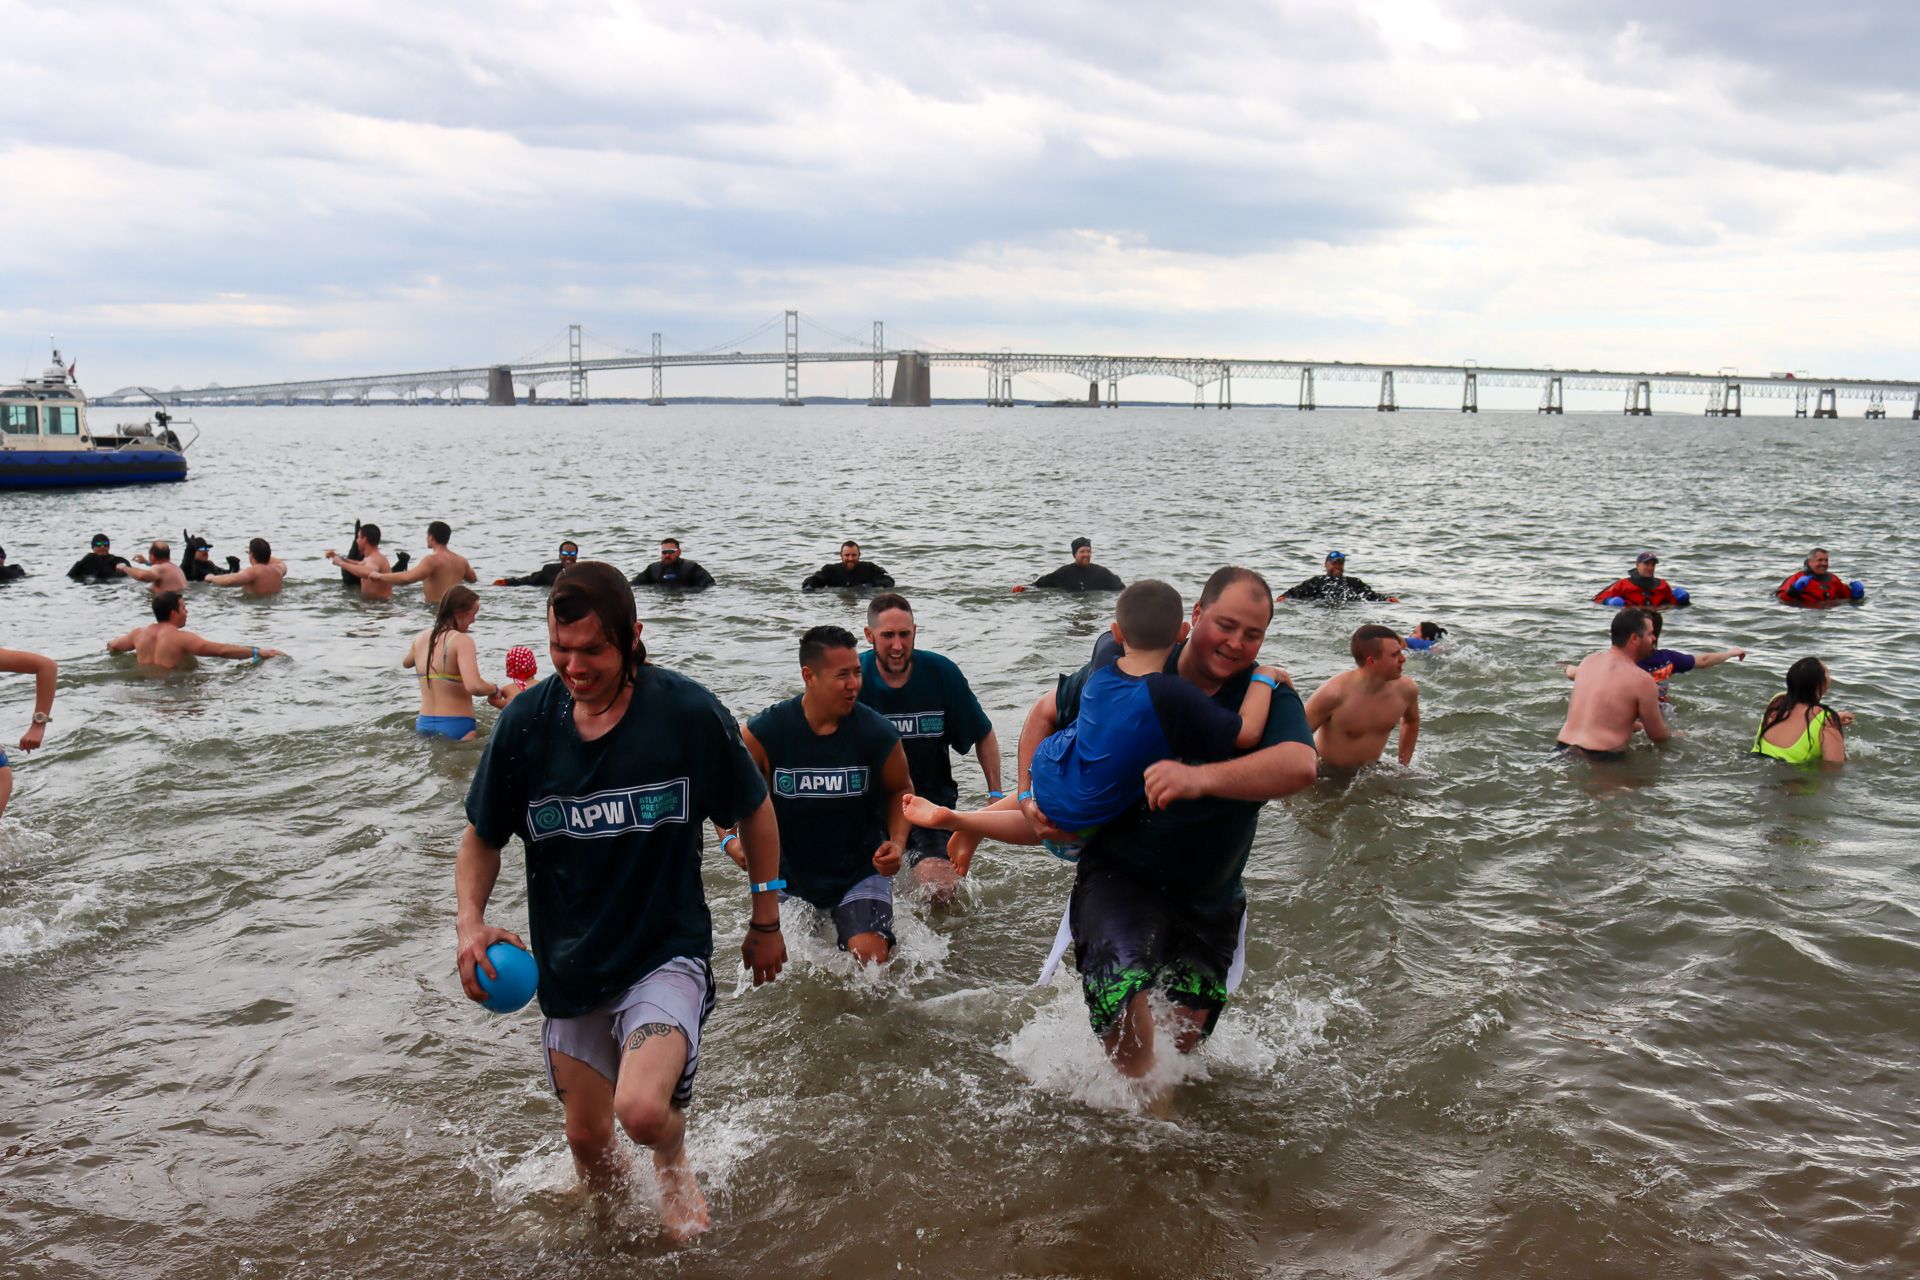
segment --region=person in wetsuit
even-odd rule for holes
[[[493,581],[493,586],[533,586],[549,588],[557,581],[561,573],[578,562],[579,551],[577,543],[570,539],[559,544],[557,560],[543,565],[541,569],[527,575],[498,578]]]
[[[1798,605],[1820,605],[1857,598],[1864,595],[1864,588],[1856,595],[1851,585],[1831,573],[1829,553],[1825,548],[1814,548],[1805,559],[1801,569],[1790,575],[1776,587],[1777,598],[1784,603]]]
[[[826,564],[802,582],[802,591],[824,589],[852,589],[857,590],[869,588],[890,589],[895,585],[894,579],[878,564],[862,561],[858,542],[848,540],[842,544],[839,562]]]
[[[131,563],[125,558],[110,553],[110,539],[103,533],[96,533],[91,540],[89,553],[78,560],[67,572],[69,579],[80,580],[107,581],[120,577],[120,567]]]
[[[1311,577],[1281,593],[1278,600],[1317,600],[1333,602],[1343,602],[1357,600],[1392,602],[1397,599],[1371,589],[1362,580],[1345,574],[1345,554],[1336,550],[1329,552],[1325,558],[1323,574]]]
[[[1630,574],[1603,588],[1592,597],[1595,603],[1604,603],[1617,599],[1631,607],[1658,609],[1672,607],[1684,607],[1691,602],[1685,590],[1677,591],[1664,579],[1657,576],[1658,557],[1651,550],[1640,552]]]
[[[1092,563],[1092,543],[1087,537],[1076,537],[1070,545],[1071,562],[1035,580],[1032,587],[1042,589],[1056,589],[1078,592],[1123,590],[1126,584],[1115,574],[1104,567]]]
[[[211,556],[212,545],[204,537],[183,532],[185,563],[181,566],[188,582],[198,582],[221,573],[239,573],[240,565],[238,557],[228,556],[224,570]]]
[[[668,537],[661,540],[659,560],[649,565],[631,579],[631,584],[637,586],[656,586],[698,591],[716,585],[711,574],[696,562],[683,557],[680,541],[676,538]]]
[[[25,570],[20,566],[8,563],[5,549],[0,547],[0,583],[11,582],[27,576]]]

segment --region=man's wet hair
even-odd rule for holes
[[[1184,611],[1178,591],[1163,581],[1144,578],[1123,589],[1116,603],[1114,619],[1129,650],[1156,650],[1170,648],[1178,639]]]
[[[156,621],[166,621],[182,604],[182,592],[169,590],[153,596],[152,607]]]
[[[149,560],[171,561],[171,550],[169,544],[163,540],[157,540],[148,547]]]
[[[1076,553],[1083,548],[1091,548],[1092,545],[1091,540],[1083,536],[1074,538],[1070,544],[1070,553]]]
[[[638,669],[645,661],[645,648],[638,640],[637,608],[631,587],[621,572],[603,561],[585,561],[576,565],[559,576],[548,597],[548,609],[557,623],[572,624],[591,616],[598,620],[604,639],[622,655],[622,673],[615,692],[636,680]]]
[[[681,548],[680,540],[675,537],[664,537],[660,539],[660,546],[673,546],[676,550]]]
[[[841,551],[849,547],[859,550],[861,546],[855,541],[850,539],[845,541],[841,544]]]
[[[379,525],[370,522],[360,524],[358,535],[363,538],[369,546],[380,546],[382,537]]]
[[[253,537],[248,544],[249,554],[256,563],[265,564],[271,559],[271,548],[269,542],[263,537]]]
[[[1621,610],[1612,620],[1610,628],[1611,643],[1616,648],[1623,647],[1641,632],[1643,625],[1652,615],[1653,611],[1635,607],[1629,607]]]
[[[450,544],[452,529],[446,521],[436,520],[427,525],[427,534],[443,547]]]
[[[1355,630],[1350,639],[1350,652],[1356,664],[1361,666],[1370,657],[1378,656],[1376,648],[1377,642],[1384,640],[1393,641],[1397,647],[1403,643],[1398,633],[1391,628],[1380,624],[1365,624]]]
[[[811,669],[819,670],[821,661],[827,652],[842,648],[856,649],[857,641],[853,634],[840,626],[825,625],[812,628],[803,635],[799,648],[799,658],[802,665]]]
[[[883,592],[872,597],[867,609],[867,625],[871,627],[876,623],[879,616],[885,612],[892,610],[902,610],[912,615],[912,606],[904,596],[896,592]]]
[[[559,545],[558,550],[562,552],[571,547],[577,555],[579,549],[577,542],[569,539],[562,541]]]
[[[1228,588],[1244,582],[1254,584],[1267,603],[1270,619],[1273,607],[1273,592],[1263,575],[1245,567],[1229,565],[1216,570],[1207,580],[1197,601],[1197,607],[1204,610],[1214,604]]]
[[[1819,555],[1830,555],[1830,553],[1825,547],[1815,547],[1807,553],[1803,560],[1803,566],[1808,565],[1813,557]]]

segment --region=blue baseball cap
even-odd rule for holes
[[[1330,561],[1344,561],[1345,557],[1344,553],[1334,550],[1327,553],[1325,560]]]

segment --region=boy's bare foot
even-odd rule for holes
[[[953,814],[950,809],[935,805],[918,795],[910,794],[902,798],[902,811],[910,823],[919,827],[939,828],[952,819]]]
[[[955,832],[950,837],[946,847],[949,859],[958,875],[963,876],[968,874],[972,858],[982,837],[978,835],[964,832]]]

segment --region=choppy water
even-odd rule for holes
[[[1920,1137],[1913,1126],[1920,998],[1915,715],[1920,715],[1914,423],[1424,414],[594,407],[201,411],[206,433],[187,486],[60,496],[0,494],[0,544],[38,576],[0,592],[0,643],[53,653],[63,666],[50,746],[20,766],[0,842],[0,1270],[47,1276],[578,1274],[1529,1276],[1907,1275],[1920,1268]],[[723,584],[701,598],[644,600],[649,649],[746,715],[796,688],[793,643],[807,624],[857,621],[852,600],[799,595],[796,582],[854,535],[916,601],[924,644],[961,662],[1011,748],[1024,706],[1084,654],[1107,602],[1010,594],[1085,532],[1123,577],[1167,576],[1190,595],[1215,565],[1246,562],[1286,585],[1337,545],[1355,573],[1407,601],[1370,612],[1283,608],[1264,649],[1307,689],[1346,665],[1344,634],[1362,620],[1442,620],[1458,643],[1414,664],[1426,712],[1418,759],[1268,808],[1250,873],[1249,980],[1209,1049],[1182,1065],[1174,1119],[1145,1116],[1099,1056],[1071,983],[1031,990],[1069,881],[1051,857],[989,848],[957,910],[905,909],[900,960],[882,976],[853,974],[824,929],[799,919],[787,976],[759,992],[727,983],[707,1033],[690,1139],[718,1227],[692,1250],[663,1246],[646,1196],[605,1222],[580,1201],[538,1059],[536,1016],[491,1016],[461,999],[452,963],[452,854],[476,751],[413,738],[414,685],[397,664],[422,608],[351,602],[316,556],[361,516],[417,550],[425,522],[444,516],[484,577],[536,567],[563,534],[633,570],[672,532]],[[1670,622],[1677,648],[1748,647],[1750,660],[1675,681],[1683,740],[1603,777],[1545,759],[1568,692],[1556,663],[1597,646],[1607,615],[1584,601],[1649,545],[1699,603]],[[59,575],[100,527],[126,552],[187,525],[228,553],[259,532],[297,567],[287,593],[265,604],[197,589],[191,625],[209,636],[285,647],[296,661],[141,682],[101,648],[146,611],[133,586],[74,586]],[[1810,652],[1829,660],[1836,704],[1859,712],[1845,771],[1811,778],[1746,756],[1754,721],[1789,662]],[[1772,605],[1767,591],[1816,540],[1873,589],[1868,606],[1807,614]],[[475,634],[490,672],[508,645],[542,640],[538,591],[488,590]],[[723,962],[745,918],[737,873],[716,854],[708,867]],[[17,736],[32,696],[20,677],[0,682],[0,727]],[[525,923],[514,849],[492,917]]]

